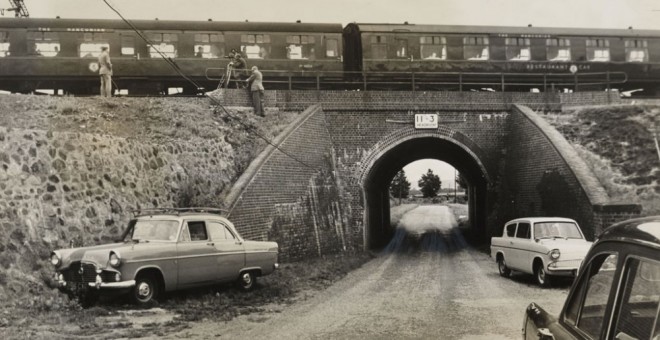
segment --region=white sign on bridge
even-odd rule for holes
[[[418,129],[437,129],[438,127],[438,114],[415,114],[415,128]]]

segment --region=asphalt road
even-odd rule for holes
[[[328,289],[307,300],[285,308],[279,313],[272,313],[259,318],[242,316],[228,323],[199,323],[176,337],[204,338],[215,337],[230,339],[239,338],[272,339],[520,339],[524,310],[531,301],[536,302],[554,315],[559,313],[568,292],[570,281],[548,289],[542,289],[534,284],[531,277],[519,274],[511,278],[500,278],[495,263],[488,255],[468,247],[456,230],[456,222],[448,208],[443,206],[421,206],[405,214],[400,222],[401,231],[385,252]]]

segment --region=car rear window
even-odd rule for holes
[[[510,224],[506,226],[506,236],[510,237],[514,237],[515,236],[516,224],[514,223],[515,224]]]

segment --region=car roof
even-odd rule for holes
[[[187,219],[191,217],[201,219],[210,219],[228,221],[226,217],[221,214],[226,211],[218,208],[192,207],[187,208],[157,208],[143,209],[132,211],[135,215],[135,219],[142,220],[152,220],[165,218],[179,220]]]
[[[574,220],[569,218],[559,217],[521,217],[523,218],[519,218],[506,222],[507,225],[511,223],[522,222],[538,223],[539,222],[567,222],[578,223]]]
[[[660,250],[660,216],[650,216],[648,217],[636,218],[617,223],[607,228],[598,238],[597,243],[609,241],[616,241],[643,244]]]

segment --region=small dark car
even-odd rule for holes
[[[658,319],[660,307],[660,216],[655,216],[629,220],[618,223],[606,229],[594,244],[585,258],[579,274],[572,286],[562,311],[556,319],[534,303],[530,304],[527,308],[522,330],[524,339],[617,339],[621,340],[640,339],[660,339],[660,323]]]

